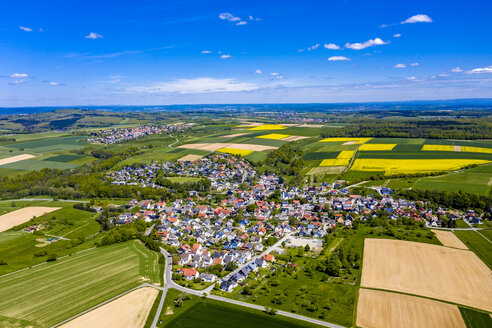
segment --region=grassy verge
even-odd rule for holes
[[[485,328],[492,327],[492,319],[490,315],[490,314],[469,309],[460,307],[459,309],[467,327],[468,328]]]

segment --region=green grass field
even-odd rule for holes
[[[91,250],[31,269],[0,278],[0,295],[9,295],[0,302],[0,316],[16,321],[22,326],[29,325],[37,327],[48,327],[64,320],[140,284],[148,278],[152,282],[159,282],[157,259],[157,253],[150,251],[139,242],[133,241],[126,243],[103,247]]]
[[[490,315],[490,314],[485,313],[476,311],[466,308],[464,308],[460,307],[459,309],[467,327],[468,328],[487,328],[492,327],[492,319]]]
[[[45,161],[61,162],[64,163],[71,162],[82,158],[85,156],[75,155],[66,154],[64,155],[58,155],[51,157],[45,159]]]
[[[184,300],[182,308],[174,307],[174,300],[179,296],[185,295],[173,289],[168,291],[161,318],[164,322],[157,327],[190,328],[194,328],[198,327],[203,328],[227,327],[244,328],[268,327],[277,328],[295,328],[318,327],[317,325],[310,324],[296,320],[279,316],[274,316],[268,315],[260,311],[209,299],[203,299],[193,295],[189,295],[190,300]],[[168,308],[175,312],[171,315],[166,315],[165,313]]]
[[[474,231],[463,231],[456,230],[455,233],[459,239],[461,239],[466,246],[471,250],[476,253],[479,258],[487,265],[492,269],[492,244],[476,232]]]
[[[18,149],[23,149],[27,152],[42,153],[57,151],[61,151],[70,150],[83,147],[85,144],[79,141],[83,138],[79,136],[67,136],[63,137],[60,137],[29,141],[21,142],[17,142],[12,144],[6,145],[6,147]]]

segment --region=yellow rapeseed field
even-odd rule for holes
[[[218,152],[229,153],[229,154],[245,156],[250,154],[254,151],[250,150],[248,150],[232,148],[222,148],[217,150]]]
[[[286,129],[286,126],[282,125],[269,124],[265,124],[263,125],[258,126],[248,129],[249,130],[253,131],[266,130],[277,130]]]
[[[492,153],[492,149],[491,148],[473,147],[466,146],[462,146],[462,151],[465,152],[485,153]]]
[[[364,144],[360,146],[358,150],[363,151],[389,151],[393,149],[397,144]]]
[[[352,142],[350,141],[356,142],[353,144],[361,144],[366,142],[372,139],[373,138],[343,138],[335,137],[333,138],[328,138],[320,140],[319,142]]]
[[[291,135],[283,134],[279,134],[271,133],[273,134],[269,134],[256,137],[256,138],[260,138],[269,139],[278,140],[286,138],[290,136]]]
[[[336,159],[327,159],[323,160],[320,164],[320,166],[345,166],[349,164],[351,159],[354,155],[354,151],[341,151],[337,157]]]
[[[452,145],[440,145],[424,144],[422,148],[423,151],[454,151],[455,149],[456,148]]]
[[[384,171],[386,175],[404,173],[418,173],[456,170],[469,165],[476,164],[483,164],[491,162],[487,160],[467,159],[367,159],[356,159],[352,165],[351,170],[358,171]]]

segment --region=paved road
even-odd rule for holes
[[[176,137],[175,137],[171,134],[168,136],[175,138],[175,139],[176,141],[171,144],[168,145],[168,147],[172,147],[179,142],[179,139]]]
[[[149,227],[145,233],[145,236],[149,236],[151,232],[155,225],[154,223],[151,227]]]

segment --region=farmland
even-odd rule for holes
[[[126,328],[139,328],[143,327],[150,311],[153,303],[158,293],[158,290],[150,287],[144,287],[133,291],[123,296],[68,322],[59,327],[66,328],[104,327],[112,326]]]
[[[9,296],[0,306],[0,316],[14,320],[22,324],[33,325],[37,327],[47,327],[64,320],[140,284],[144,281],[159,282],[159,270],[157,266],[157,254],[148,250],[138,242],[126,243],[89,250],[60,260],[0,278],[0,294]]]
[[[51,207],[26,207],[0,216],[0,233],[13,227],[21,224],[30,220],[34,217],[40,216],[57,210],[61,208]]]
[[[454,233],[450,231],[438,230],[432,230],[442,244],[445,246],[463,249],[468,249],[465,244],[462,243],[460,239],[458,239]]]
[[[402,241],[370,239],[366,239],[364,249],[364,265],[362,273],[361,286],[401,292],[439,299],[481,309],[488,311],[492,311],[492,304],[489,296],[492,292],[492,282],[490,278],[490,270],[473,252],[440,246]],[[440,274],[439,279],[422,279],[422,277],[433,277]]]
[[[486,239],[478,233],[474,231],[460,231],[458,230],[454,232],[458,238],[471,250],[476,253],[479,258],[492,269],[492,244]]]
[[[163,322],[159,327],[193,328],[198,327],[210,328],[219,326],[228,327],[248,328],[251,327],[296,328],[313,327],[313,325],[307,324],[297,320],[278,317],[273,317],[259,311],[208,299],[203,299],[193,295],[187,295],[172,289],[168,293],[165,301],[164,308],[161,318]],[[175,307],[174,300],[178,298],[189,298],[183,301],[183,307]]]
[[[466,326],[456,305],[452,305],[445,303],[413,296],[361,288],[359,291],[359,297],[357,315],[357,326],[364,328],[405,328],[436,327],[448,327],[465,328]]]

